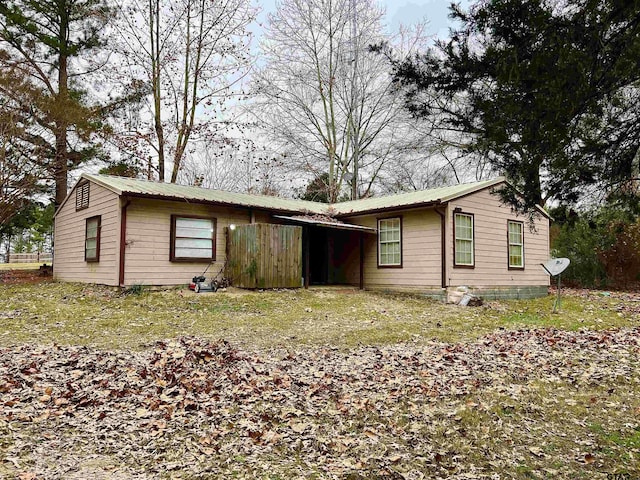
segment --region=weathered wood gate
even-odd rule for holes
[[[231,280],[234,286],[245,288],[294,288],[302,286],[302,228],[297,226],[266,224],[257,224],[239,225],[233,230],[229,229],[227,240],[227,260],[225,276]]]

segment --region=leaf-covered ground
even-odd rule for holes
[[[200,296],[181,291],[124,295],[106,288],[51,283],[0,287],[0,478],[39,479],[144,479],[167,478],[327,479],[534,478],[640,478],[640,324],[638,294],[573,291],[564,299],[562,315],[549,315],[552,299],[493,303],[481,308],[457,308],[416,298],[343,291],[224,293]]]
[[[211,343],[191,337],[156,344],[150,351],[110,353],[85,347],[42,347],[33,345],[0,349],[0,447],[5,475],[23,478],[403,478],[606,478],[606,473],[639,472],[640,446],[640,414],[639,381],[640,328],[593,332],[568,332],[552,329],[521,330],[491,334],[477,342],[462,344],[399,345],[355,348],[347,352],[327,347],[251,352],[237,350],[225,342]]]

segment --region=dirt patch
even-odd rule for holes
[[[0,271],[0,284],[10,285],[21,284],[28,284],[49,283],[53,281],[49,269],[43,271],[39,270],[16,270]]]

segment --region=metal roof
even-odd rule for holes
[[[419,206],[437,205],[486,188],[496,185],[505,181],[505,177],[499,177],[495,179],[479,182],[451,186],[411,192],[387,196],[376,197],[338,203],[332,206],[338,216],[343,217],[359,214],[370,213],[391,209],[412,208]]]
[[[218,190],[124,177],[83,173],[80,180],[86,179],[96,183],[120,195],[144,197],[200,203],[209,203],[234,207],[257,208],[279,213],[304,215],[309,214],[325,215],[331,217],[346,217],[390,210],[433,206],[438,205],[477,191],[497,185],[505,181],[504,176],[491,180],[405,193],[330,204],[270,196],[231,192]]]
[[[368,233],[378,233],[375,228],[364,226],[351,224],[347,224],[337,221],[325,221],[316,219],[311,217],[297,216],[293,216],[273,215],[274,218],[286,220],[291,222],[317,226],[321,227],[355,231],[360,231]]]
[[[172,200],[212,203],[223,205],[266,209],[266,210],[295,213],[309,212],[314,213],[326,213],[328,205],[315,202],[252,194],[230,192],[199,187],[182,185],[137,179],[133,178],[90,174],[83,173],[81,177],[94,182],[120,195],[143,196]]]

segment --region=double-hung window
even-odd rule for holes
[[[508,267],[514,269],[520,269],[524,268],[524,249],[523,226],[523,222],[515,221],[508,221],[508,256],[509,260]]]
[[[469,267],[473,267],[475,259],[474,256],[474,218],[472,214],[460,213],[454,213],[454,230],[455,234],[454,255],[455,261],[454,266]]]
[[[402,235],[401,231],[402,224],[400,216],[394,218],[378,219],[378,267],[402,267]]]
[[[85,262],[99,262],[100,248],[101,216],[94,216],[86,219],[85,238]]]
[[[184,216],[172,215],[171,220],[171,234],[170,257],[170,261],[208,261],[215,260],[215,247],[216,219],[209,217]]]

